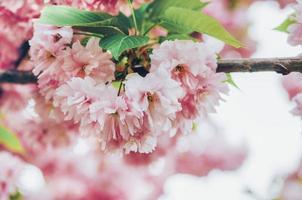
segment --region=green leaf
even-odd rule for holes
[[[9,200],[23,200],[22,194],[18,191],[10,195]]]
[[[275,30],[282,32],[288,33],[288,27],[293,24],[297,22],[291,17],[288,17],[284,22],[274,29]]]
[[[134,10],[134,13],[136,17],[137,27],[138,25],[138,30],[139,32],[143,32],[143,29],[146,18],[146,12],[148,5],[149,4],[145,4],[143,5],[138,9]],[[134,24],[132,24],[132,27],[134,27]]]
[[[114,81],[113,83],[112,81],[112,85],[115,89],[119,89],[121,84],[122,84],[121,81]]]
[[[45,24],[47,24],[59,26],[85,26],[88,24],[97,22],[108,21],[112,20],[114,17],[104,13],[98,13],[87,11],[81,10],[66,6],[46,6],[42,11],[41,18],[40,16],[39,22]]]
[[[84,32],[91,33],[98,35],[108,36],[112,35],[121,34],[126,34],[123,31],[116,27],[112,26],[108,26],[94,27],[88,27],[84,26],[86,27],[74,27],[77,29]]]
[[[185,34],[169,34],[168,36],[164,37],[160,37],[160,43],[161,43],[167,40],[173,40],[171,41],[176,40],[193,40],[195,39],[190,36],[191,35]]]
[[[124,15],[120,13],[118,16],[112,16],[108,14],[104,13],[99,13],[82,10],[77,9],[65,6],[49,6],[44,8],[40,17],[39,22],[43,24],[48,24],[58,26],[71,26],[82,31],[99,34],[106,35],[111,35],[121,33],[127,34],[130,27],[130,23],[128,18]]]
[[[234,81],[230,73],[226,73],[227,80],[224,81],[224,82],[229,84],[233,86],[238,89],[240,89],[236,83]]]
[[[144,36],[131,36],[123,34],[119,34],[115,35],[109,36],[101,40],[100,44],[103,49],[109,50],[115,59],[118,60],[119,56],[125,51],[130,49],[140,47],[148,43],[149,39],[148,37]]]
[[[211,36],[223,41],[225,43],[238,48],[242,46],[240,42],[233,37],[230,33],[226,31],[222,25],[214,18],[204,14],[198,11],[192,11],[187,9],[179,8],[172,7],[167,10],[163,18],[164,21],[175,27],[182,27],[182,29],[186,29],[191,30],[192,33],[194,31],[210,35]]]
[[[164,15],[166,10],[170,8],[170,7],[174,7],[183,8],[191,10],[200,10],[208,4],[208,2],[201,2],[201,0],[156,0],[150,5],[149,9],[151,9],[151,18],[158,18]]]
[[[162,21],[159,25],[166,29],[171,34],[189,34],[193,32],[192,28],[190,27],[180,26],[172,21],[167,20],[163,20],[165,21]]]
[[[2,126],[0,126],[0,145],[4,146],[4,147],[13,152],[18,153],[24,153],[24,149],[19,140],[17,136],[13,133],[9,131],[9,130]]]

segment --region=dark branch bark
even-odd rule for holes
[[[291,72],[302,72],[302,57],[297,57],[293,58],[276,58],[254,59],[238,59],[220,60],[218,63],[218,67],[217,72],[224,72],[228,73],[241,72],[258,72],[271,71],[279,73],[285,75]],[[13,71],[8,71],[6,72],[0,73],[0,83],[14,83],[21,84],[36,83],[37,79],[31,72]]]
[[[224,72],[228,73],[235,72],[257,72],[272,71],[285,75],[290,73],[291,72],[302,72],[302,57],[294,57],[292,58],[276,58],[254,59],[240,59],[232,60],[234,59],[226,60],[220,60],[219,62],[217,71],[220,72]]]
[[[23,84],[36,83],[37,81],[37,77],[33,75],[34,74],[30,71],[23,71],[11,70],[13,71],[8,71],[1,73],[0,74],[0,83],[10,83]]]

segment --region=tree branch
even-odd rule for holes
[[[253,59],[232,59],[222,60],[218,61],[218,67],[217,72],[233,73],[236,72],[258,72],[271,71],[279,73],[285,75],[291,72],[302,72],[302,57],[293,57],[291,58],[275,58]],[[37,83],[37,78],[29,71],[18,71],[15,70],[11,71],[7,71],[0,74],[0,83],[15,83],[20,84]]]
[[[240,59],[220,60],[218,63],[218,67],[217,72],[224,72],[228,73],[235,72],[257,72],[272,71],[285,75],[290,73],[291,72],[302,72],[302,57],[293,57],[289,58],[280,58],[248,59]]]
[[[0,73],[0,83],[10,83],[23,84],[36,83],[37,81],[37,77],[30,71],[21,71],[14,70],[10,71],[6,71],[2,73]]]

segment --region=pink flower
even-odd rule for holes
[[[207,141],[207,144],[203,144],[200,140],[200,136],[194,136],[187,136],[191,141],[186,145],[190,145],[190,147],[187,151],[181,152],[182,148],[176,155],[175,168],[178,173],[186,173],[197,176],[205,176],[214,169],[227,170],[234,170],[240,167],[243,163],[247,155],[247,149],[243,146],[233,146],[229,144],[224,140],[220,138],[212,138],[212,141]],[[198,145],[197,141],[200,141]]]
[[[208,49],[204,43],[195,43],[192,41],[179,40],[177,41],[166,41],[161,44],[159,48],[153,50],[153,54],[150,56],[151,60],[151,71],[154,71],[159,68],[165,69],[169,71],[172,75],[173,79],[180,81],[184,85],[193,88],[194,84],[193,80],[194,76],[201,75],[205,76],[209,71],[215,71],[217,67],[215,54]]]
[[[152,133],[150,128],[146,122],[146,117],[142,111],[137,110],[133,107],[131,102],[123,96],[118,96],[118,90],[110,86],[109,86],[101,93],[100,98],[91,105],[89,109],[90,115],[90,121],[88,122],[82,121],[81,126],[82,132],[91,134],[99,138],[103,150],[110,151],[123,151],[127,153],[133,151],[138,151],[142,153],[147,153],[152,151],[156,144],[156,137]]]
[[[163,70],[156,70],[156,71],[149,73],[145,78],[141,77],[137,74],[128,77],[128,79],[125,84],[126,96],[131,100],[133,104],[138,104],[134,107],[137,107],[144,112],[145,112],[148,118],[148,122],[157,135],[170,130],[172,125],[171,123],[176,117],[176,113],[181,110],[181,105],[179,101],[184,95],[183,90],[177,82],[170,78],[168,73]]]
[[[209,112],[214,111],[214,106],[216,106],[221,98],[220,93],[225,93],[228,91],[227,86],[224,82],[226,79],[225,75],[220,73],[216,74],[215,72],[217,67],[215,52],[211,50],[208,46],[211,43],[195,43],[191,41],[173,41],[175,42],[168,41],[160,45],[160,47],[154,50],[151,56],[151,72],[158,68],[167,70],[172,78],[180,83],[185,92],[184,98],[180,99],[182,110],[177,113],[177,121],[176,125],[184,132],[188,132],[188,130],[184,130],[184,128],[188,128],[193,123],[185,119],[193,120]]]
[[[297,4],[294,7],[295,11],[295,15],[291,18],[297,22],[293,24],[288,27],[289,36],[288,39],[288,43],[293,46],[300,45],[302,44],[302,1],[298,0],[297,0]]]
[[[89,76],[95,80],[101,83],[111,82],[114,78],[115,66],[111,59],[112,58],[111,54],[105,52],[101,49],[99,45],[100,39],[94,38],[90,38],[85,48],[81,45],[80,41],[75,42],[72,46],[72,48],[68,48],[64,53],[63,58],[64,56],[64,63],[62,67],[71,77],[77,76],[82,77]]]
[[[15,112],[22,111],[26,107],[31,96],[36,89],[36,85],[24,85],[6,84],[2,84],[0,95],[0,102],[1,112],[7,113],[8,112]]]
[[[283,78],[282,82],[283,86],[288,93],[290,99],[291,99],[297,95],[302,92],[302,74],[297,72],[293,72]]]
[[[89,118],[89,109],[90,105],[98,99],[103,93],[104,85],[99,85],[91,78],[87,77],[83,79],[78,77],[74,77],[69,81],[58,88],[57,89],[54,96],[54,106],[59,107],[65,115],[65,120],[73,120],[76,122],[84,121],[85,119]]]
[[[10,69],[14,67],[14,64],[17,59],[19,55],[18,51],[22,44],[31,37],[32,29],[32,25],[31,20],[36,17],[38,17],[39,12],[42,2],[38,0],[37,1],[29,0],[1,0],[0,5],[0,30],[1,28],[0,39],[1,46],[0,53],[0,69]]]
[[[279,198],[283,200],[299,200],[301,199],[302,191],[302,185],[300,179],[301,181],[302,175],[301,171],[302,173],[301,166],[302,168],[301,162],[297,169],[295,169],[295,171],[291,173],[286,177],[284,181],[282,190],[281,190]]]
[[[26,164],[17,157],[7,152],[0,152],[0,200],[5,200],[9,199],[10,194],[15,194],[18,190],[18,180]]]
[[[71,43],[73,35],[73,31],[71,27],[64,27],[60,28],[53,26],[40,24],[38,23],[34,23],[34,33],[33,37],[29,42],[31,46],[31,56],[33,60],[45,59],[45,57],[47,57],[56,56],[60,54],[62,50],[66,48]],[[38,73],[36,69],[35,71],[33,72]]]
[[[50,5],[51,4],[58,5],[68,5],[77,8],[83,9],[87,9],[93,11],[99,11],[106,12],[111,14],[116,15],[121,11],[128,15],[130,13],[130,9],[128,5],[127,0],[49,0]],[[152,0],[133,0],[133,4],[135,8],[138,8],[144,3],[150,2]]]
[[[298,116],[302,116],[302,93],[300,93],[294,97],[293,100],[296,106],[295,107],[292,111],[293,114]]]
[[[293,24],[288,27],[289,34],[288,38],[288,42],[289,44],[294,46],[299,45],[301,45],[302,43],[302,24],[298,23],[294,24]]]
[[[64,82],[68,79],[66,74],[62,68],[63,63],[63,59],[61,55],[63,50],[72,42],[73,30],[69,27],[58,28],[53,26],[42,25],[35,22],[35,30],[33,38],[30,41],[31,48],[30,51],[30,55],[34,65],[33,73],[38,76],[38,86],[40,89],[40,93],[48,100],[52,99],[54,95],[55,90]]]

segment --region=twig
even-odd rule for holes
[[[236,72],[260,72],[271,71],[279,73],[285,75],[291,72],[302,72],[302,57],[293,57],[291,58],[275,58],[253,59],[236,59],[220,60],[218,63],[218,67],[217,72],[233,73]],[[30,71],[25,72],[23,71],[17,71],[7,71],[0,74],[0,83],[12,83],[21,84],[36,83],[37,79]]]
[[[228,73],[235,72],[255,72],[274,71],[281,74],[285,75],[290,73],[291,72],[302,72],[302,57],[292,57],[290,58],[275,58],[253,59],[240,59],[220,60],[218,64],[218,67],[217,72],[224,72]]]
[[[23,71],[11,70],[13,71],[8,71],[1,73],[0,74],[0,83],[10,83],[23,84],[36,83],[37,81],[37,77],[30,71]]]

